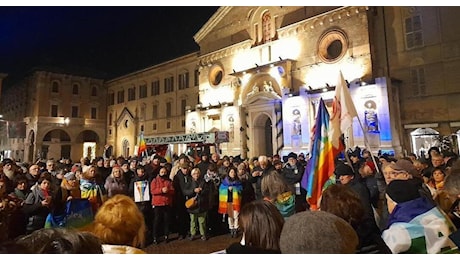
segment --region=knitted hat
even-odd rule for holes
[[[343,163],[339,163],[336,167],[334,172],[335,172],[336,177],[338,177],[344,175],[354,175],[354,173],[351,167]]]
[[[352,226],[343,219],[325,211],[304,211],[295,214],[286,219],[280,237],[280,249],[283,254],[338,254],[355,253],[357,247],[359,242],[358,236]]]
[[[297,159],[298,157],[296,153],[292,152],[290,152],[287,157],[289,159],[290,158]]]
[[[395,203],[400,203],[416,199],[421,196],[419,191],[421,187],[421,183],[413,179],[408,180],[392,180],[388,185],[386,189],[387,194]]]
[[[374,171],[375,173],[376,168],[374,163],[371,161],[366,161],[365,164],[366,165],[370,167],[372,171]]]

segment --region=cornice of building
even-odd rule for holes
[[[194,36],[194,38],[195,42],[199,44],[199,43],[208,33],[214,29],[214,28],[225,16],[233,7],[231,6],[223,6],[225,7],[220,7],[213,15],[205,24]]]
[[[327,26],[339,20],[356,15],[358,15],[363,12],[366,12],[369,8],[366,6],[357,7],[355,6],[346,6],[336,9],[332,10],[292,24],[286,26],[281,28],[277,29],[278,34],[280,38],[298,35],[300,33],[309,31],[314,29],[320,26]]]

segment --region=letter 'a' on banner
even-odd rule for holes
[[[26,136],[26,124],[25,122],[17,121],[7,121],[7,137],[10,138],[25,138]]]

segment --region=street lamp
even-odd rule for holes
[[[70,121],[69,117],[65,117],[63,120],[63,123],[67,126],[68,126]]]

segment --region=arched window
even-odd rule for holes
[[[269,12],[268,11],[264,13],[262,17],[262,21],[263,39],[263,43],[270,42],[271,40],[271,16]]]

